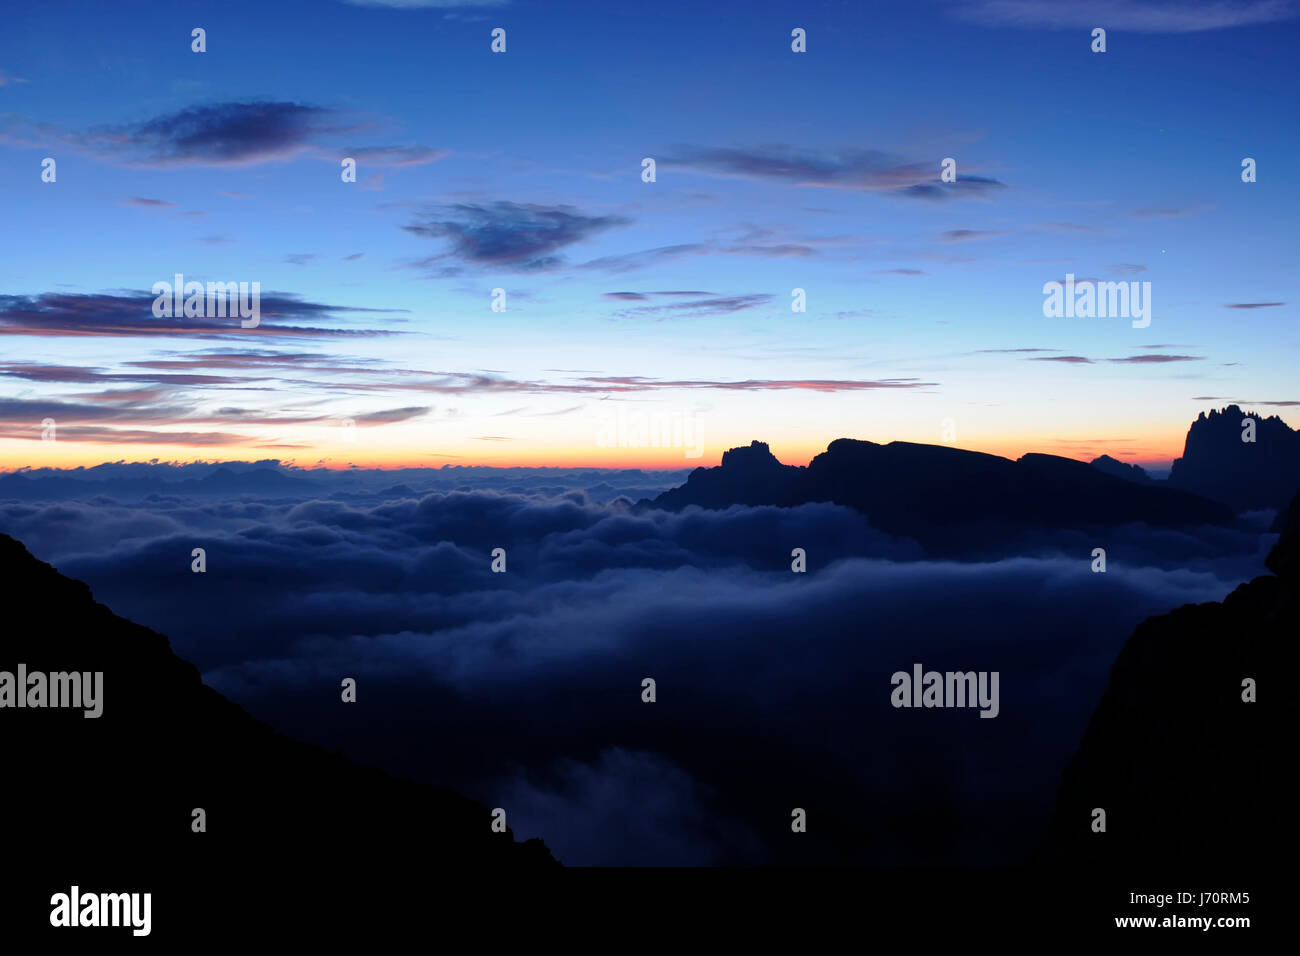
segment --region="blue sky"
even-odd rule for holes
[[[304,464],[709,464],[728,447],[762,437],[784,461],[805,461],[837,436],[955,443],[1014,456],[1032,450],[1160,463],[1178,453],[1186,426],[1202,409],[1237,401],[1297,422],[1295,306],[1296,5],[1288,3],[1084,3],[726,4],[234,2],[216,3],[40,4],[11,14],[0,40],[0,204],[10,225],[0,275],[0,468],[119,460],[276,457]],[[258,329],[152,320],[149,288],[179,272],[198,281],[259,281],[266,315]],[[1042,284],[1065,276],[1151,283],[1152,324],[1139,330],[1122,318],[1044,318]],[[695,420],[705,453],[684,463],[682,448],[609,448],[595,438],[613,408],[621,419]],[[938,182],[942,158],[957,159],[957,184]],[[358,159],[357,183],[340,182],[340,159]],[[1242,157],[1258,161],[1257,183],[1241,182]],[[1107,52],[1090,51],[1092,27],[1107,29]],[[191,52],[191,28],[207,30],[207,53]],[[790,51],[792,28],[807,30],[807,53]],[[507,52],[490,52],[492,28],[507,30]],[[57,159],[57,182],[41,182],[42,158]],[[792,288],[806,290],[807,312],[790,311]],[[492,289],[506,289],[507,312],[490,311]],[[656,158],[657,182],[642,182],[642,158]],[[40,441],[44,418],[58,422],[57,442]]]

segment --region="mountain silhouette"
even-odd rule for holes
[[[99,478],[85,476],[100,473],[92,469],[63,474],[35,474],[13,473],[0,475],[0,498],[27,500],[83,499],[97,494],[135,498],[157,495],[305,494],[322,489],[318,482],[287,474],[275,467],[260,467],[238,470],[227,467],[219,467],[203,477],[169,481],[161,475],[151,475],[141,470]]]
[[[1129,873],[1157,868],[1204,868],[1221,879],[1231,873],[1246,871],[1277,852],[1281,762],[1286,759],[1269,721],[1278,700],[1291,691],[1273,680],[1284,644],[1290,646],[1300,632],[1300,495],[1290,504],[1281,537],[1266,561],[1271,572],[1239,586],[1221,602],[1186,606],[1140,623],[1117,657],[1105,694],[1093,714],[1078,751],[1065,769],[1042,859],[1064,865],[1108,868]],[[1243,701],[1246,679],[1256,681],[1258,702]],[[1093,811],[1105,810],[1105,832],[1093,832]]]
[[[791,506],[812,502],[832,502],[857,509],[883,532],[915,539],[933,553],[959,553],[980,548],[1010,532],[1097,528],[1138,521],[1164,526],[1231,523],[1233,516],[1230,508],[1188,492],[1154,484],[1146,486],[1115,476],[1081,461],[1043,454],[1028,454],[1017,460],[944,446],[896,442],[882,445],[867,441],[836,439],[804,468],[781,464],[762,441],[726,452],[718,467],[694,469],[686,483],[638,505],[677,511],[691,505],[718,510],[734,504]]]
[[[316,482],[287,475],[275,469],[261,468],[248,471],[237,471],[222,467],[202,479],[178,483],[172,490],[182,492],[193,490],[198,493],[211,494],[256,493],[260,494],[275,493],[300,493],[319,488]]]
[[[1146,471],[1138,465],[1122,463],[1108,455],[1103,455],[1092,460],[1091,465],[1108,474],[1142,484],[1149,484],[1152,480]]]
[[[1237,511],[1266,508],[1283,510],[1300,489],[1300,432],[1294,431],[1278,416],[1263,418],[1234,404],[1218,411],[1202,412],[1189,429],[1182,457],[1175,460],[1168,480],[1169,485],[1225,503]],[[1243,424],[1247,418],[1254,422],[1254,442],[1242,440],[1247,431]]]
[[[151,890],[157,912],[212,918],[221,906],[202,902],[202,893],[269,893],[268,899],[296,899],[295,892],[329,875],[329,894],[355,892],[396,879],[412,866],[445,874],[484,870],[499,873],[557,866],[540,839],[517,843],[510,831],[493,832],[491,810],[452,792],[396,778],[278,734],[202,683],[197,669],[172,653],[166,637],[117,616],[94,600],[89,589],[32,557],[18,541],[0,533],[0,576],[5,588],[6,623],[0,642],[0,672],[102,672],[102,716],[87,719],[81,709],[0,707],[0,738],[4,743],[5,857],[23,865],[2,879],[22,877],[8,898],[0,893],[0,926],[48,925],[50,894],[67,891],[72,883],[105,891]],[[333,696],[357,721],[366,721],[364,676],[340,675],[322,681],[320,693]],[[343,703],[340,685],[344,676],[358,678],[358,703]],[[206,832],[192,832],[193,809],[206,812]]]
[[[733,448],[725,452],[717,468],[695,468],[688,477],[686,484],[660,494],[653,502],[653,506],[670,510],[679,510],[689,504],[712,509],[722,509],[734,504],[755,506],[769,504],[784,505],[793,504],[804,468],[784,465],[774,457],[766,443],[754,441],[748,446]]]

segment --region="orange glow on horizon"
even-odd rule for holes
[[[501,467],[678,470],[717,466],[725,450],[750,442],[737,441],[704,448],[698,457],[687,457],[683,448],[595,448],[590,444],[571,446],[534,445],[525,449],[502,447],[475,448],[473,454],[458,446],[457,452],[414,452],[407,448],[362,445],[345,449],[338,446],[308,450],[225,445],[217,455],[211,447],[178,445],[132,446],[133,455],[118,444],[0,439],[0,473],[26,468],[66,468],[89,467],[108,462],[143,463],[213,463],[275,459],[287,466],[310,469],[346,470],[353,467],[386,470],[409,468],[437,468],[447,465]],[[1163,468],[1182,453],[1182,435],[1175,439],[1165,434],[1142,434],[1129,439],[1046,439],[1020,436],[989,436],[983,440],[958,441],[949,446],[1013,459],[1034,452],[1088,461],[1104,453],[1124,462]],[[857,437],[886,444],[894,438],[856,436],[831,436],[822,441],[768,439],[773,455],[784,464],[806,465],[836,437]],[[896,439],[938,445],[942,442]]]

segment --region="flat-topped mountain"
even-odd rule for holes
[[[717,468],[696,468],[685,484],[640,504],[677,511],[690,505],[716,509],[734,504],[791,506],[820,500],[855,508],[884,532],[916,539],[927,548],[939,552],[960,551],[977,544],[981,536],[1004,536],[1010,531],[1099,528],[1137,521],[1163,526],[1231,523],[1234,514],[1224,505],[1190,493],[1154,484],[1147,486],[1106,473],[1082,461],[1032,453],[1016,460],[944,446],[896,442],[885,444],[838,438],[804,468],[783,465],[762,442],[728,451]]]
[[[789,497],[798,484],[804,468],[782,464],[774,457],[766,443],[754,440],[750,445],[730,449],[724,453],[720,465],[715,468],[696,468],[689,476],[686,484],[665,492],[654,499],[654,506],[675,511],[689,504],[695,504],[705,508],[722,509],[734,504],[752,505],[775,504],[790,505]]]

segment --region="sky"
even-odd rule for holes
[[[837,437],[947,443],[1013,457],[1033,451],[1167,466],[1199,411],[1236,402],[1300,425],[1294,283],[1300,194],[1291,167],[1300,150],[1295,92],[1299,5],[1288,2],[1155,2],[673,3],[375,0],[31,3],[8,13],[0,42],[0,205],[7,225],[0,258],[0,469],[89,466],[107,461],[278,460],[303,466],[571,465],[677,468],[714,464],[727,448],[763,439],[783,462],[803,464]],[[188,281],[260,283],[260,324],[250,329],[227,317],[154,317],[154,286],[179,274]],[[1151,324],[1137,329],[1127,317],[1045,317],[1043,284],[1075,279],[1150,283]],[[1241,181],[1245,157],[1256,160],[1256,182]],[[1092,52],[1095,27],[1106,29],[1106,52]],[[356,182],[343,182],[343,159],[356,160]],[[956,182],[941,179],[943,159],[955,159]],[[794,29],[806,31],[806,52],[791,50]],[[205,30],[206,52],[193,51],[192,29]],[[505,52],[491,50],[495,28],[505,30]]]

